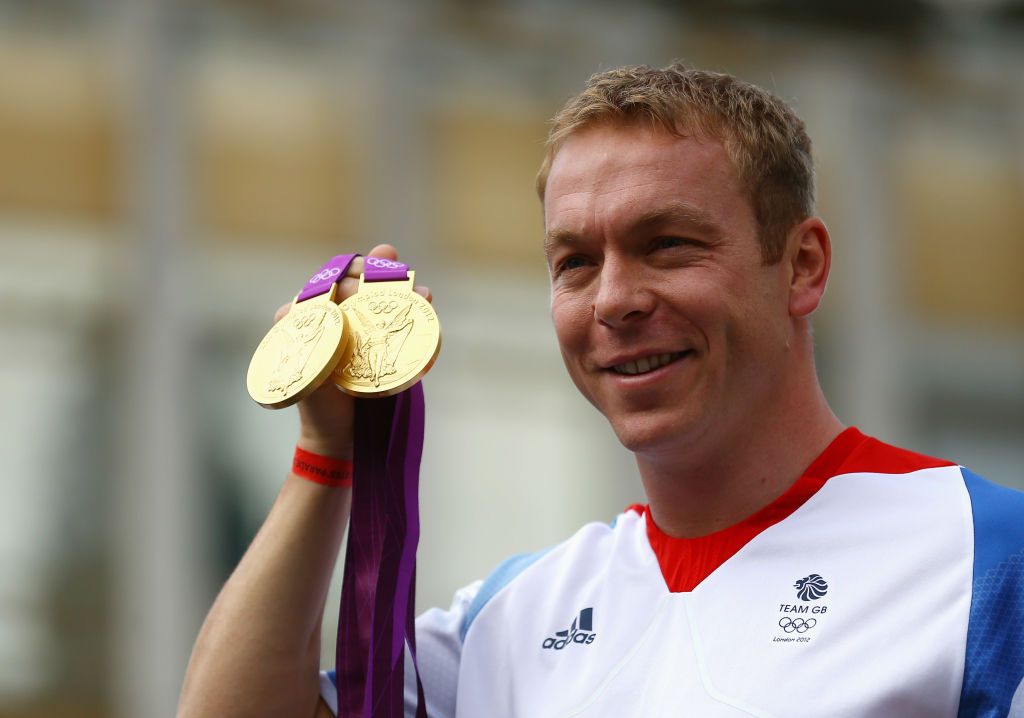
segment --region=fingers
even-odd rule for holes
[[[372,248],[366,256],[376,257],[393,260],[398,260],[398,255],[397,251],[392,245],[386,244],[379,244]],[[346,277],[358,278],[365,268],[365,262],[364,257],[356,257],[350,265],[346,273]]]
[[[392,245],[386,244],[378,244],[369,252],[368,256],[379,257],[393,260],[397,260],[398,256],[397,251]]]
[[[287,315],[293,304],[289,302],[284,304],[278,308],[274,315],[274,323],[280,321],[283,317]]]

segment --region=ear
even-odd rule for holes
[[[831,244],[828,230],[820,218],[812,217],[804,220],[793,228],[787,238],[787,250],[784,260],[790,264],[789,312],[791,317],[803,317],[812,313],[818,306],[824,293],[830,269],[831,259]]]

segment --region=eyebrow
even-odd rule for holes
[[[676,201],[651,210],[643,214],[633,222],[630,231],[634,232],[666,225],[681,224],[691,226],[710,239],[717,239],[721,237],[722,232],[719,225],[708,212],[685,202]]]
[[[546,234],[543,244],[543,248],[546,256],[550,256],[557,246],[564,245],[570,245],[576,243],[579,239],[577,234],[567,229],[556,229]]]
[[[668,225],[680,224],[692,227],[712,241],[722,237],[721,229],[708,212],[685,202],[674,201],[647,211],[631,222],[627,233],[631,234],[644,230],[648,230]],[[556,229],[546,234],[543,245],[545,254],[549,255],[558,245],[570,245],[578,243],[580,239],[576,233],[567,229]]]

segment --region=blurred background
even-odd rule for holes
[[[289,466],[297,428],[295,411],[267,412],[250,401],[243,385],[248,360],[277,307],[330,255],[392,241],[433,290],[445,333],[442,356],[426,382],[429,416],[423,472],[419,606],[447,605],[451,593],[509,556],[560,541],[587,520],[606,520],[642,495],[631,458],[565,378],[549,321],[540,211],[532,187],[549,116],[595,71],[627,63],[665,64],[674,59],[733,73],[777,91],[806,119],[817,149],[820,206],[835,242],[834,278],[816,324],[818,358],[827,393],[844,421],[903,445],[960,461],[998,482],[1024,488],[1024,1],[876,0],[849,3],[796,0],[665,1],[413,0],[192,0],[0,0],[0,457],[0,716],[114,718],[171,715],[191,645],[207,607],[261,522]],[[337,586],[324,631],[334,633]]]

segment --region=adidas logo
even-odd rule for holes
[[[542,644],[543,649],[561,650],[571,643],[582,644],[591,644],[597,636],[593,631],[593,608],[589,607],[580,611],[579,615],[573,621],[570,628],[557,632],[551,637],[546,638]]]

